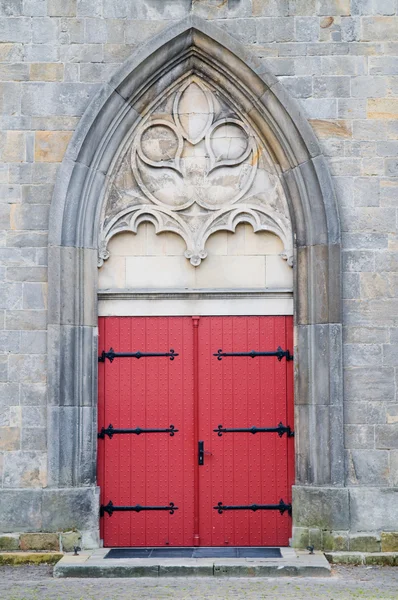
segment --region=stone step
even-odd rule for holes
[[[176,559],[104,559],[109,549],[100,549],[89,552],[82,552],[78,557],[68,553],[54,566],[54,577],[94,578],[99,577],[173,577],[177,576],[190,577],[212,577],[278,577],[282,576],[321,577],[330,576],[331,568],[323,553],[317,552],[311,555],[307,552],[295,550],[291,548],[281,548],[282,558],[262,559],[228,559],[224,558]]]
[[[328,561],[333,564],[358,565],[367,565],[390,566],[398,566],[398,552],[377,552],[373,553],[365,552],[325,552],[325,555]]]

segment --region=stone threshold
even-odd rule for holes
[[[291,548],[281,548],[282,558],[255,559],[251,558],[239,559],[214,558],[180,559],[103,559],[109,550],[102,548],[89,552],[82,552],[78,557],[68,553],[54,566],[54,577],[59,578],[69,577],[92,578],[102,577],[106,578],[137,577],[174,577],[178,576],[189,577],[224,577],[267,577],[296,576],[319,577],[330,576],[331,568],[322,551],[311,555],[307,552],[295,550]]]
[[[325,552],[325,556],[331,564],[356,565],[393,566],[398,566],[398,552],[377,552],[373,553],[367,552]]]

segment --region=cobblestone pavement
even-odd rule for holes
[[[52,579],[52,568],[44,566],[22,566],[20,567],[0,567],[0,600],[160,600],[173,598],[179,600],[255,600],[259,599],[298,600],[349,600],[353,599],[374,600],[398,600],[398,568],[381,567],[339,567],[334,569],[331,578],[221,578],[101,579]]]

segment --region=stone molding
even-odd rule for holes
[[[100,219],[108,175],[113,170],[119,150],[127,136],[143,122],[146,106],[173,82],[192,72],[222,88],[224,94],[247,115],[256,134],[271,154],[287,199],[294,238],[295,286],[295,380],[296,482],[308,486],[344,486],[343,422],[340,255],[340,229],[338,212],[331,178],[313,131],[296,103],[274,76],[265,71],[261,63],[225,32],[205,20],[190,17],[164,31],[140,47],[95,97],[86,111],[70,143],[59,173],[51,207],[49,242],[49,419],[48,423],[49,485],[55,487],[95,486],[96,446],[97,360],[97,259]]]

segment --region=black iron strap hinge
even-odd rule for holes
[[[223,433],[235,433],[242,432],[254,434],[259,433],[278,433],[279,437],[281,437],[286,433],[288,437],[294,437],[294,431],[291,430],[290,426],[284,426],[282,422],[280,422],[277,427],[271,428],[259,428],[254,426],[250,428],[235,428],[233,429],[225,428],[221,425],[218,426],[218,428],[213,430],[215,432],[221,437]]]
[[[220,349],[212,355],[217,357],[218,360],[222,360],[223,357],[249,357],[253,358],[262,356],[275,357],[280,361],[284,358],[288,361],[293,360],[293,356],[289,350],[284,350],[279,346],[276,351],[271,351],[267,352],[257,351],[252,350],[248,352],[242,352],[232,353],[224,352]]]
[[[123,512],[130,511],[138,513],[144,511],[168,511],[171,515],[179,508],[171,501],[168,506],[143,506],[139,505],[131,506],[115,506],[112,501],[109,501],[107,505],[101,505],[100,510],[100,515],[102,518],[106,512],[110,516],[112,516],[114,512]]]
[[[137,359],[151,357],[169,357],[171,361],[176,357],[180,355],[173,350],[175,349],[170,349],[170,351],[166,353],[144,353],[140,351],[133,353],[116,353],[112,347],[108,352],[103,351],[98,358],[98,362],[103,362],[107,359],[112,363],[115,358],[124,358],[124,357]]]
[[[104,439],[106,434],[111,440],[114,434],[136,434],[136,435],[152,433],[169,433],[172,438],[175,433],[179,431],[178,429],[175,429],[174,425],[170,425],[168,429],[143,429],[139,427],[132,429],[115,429],[111,423],[107,428],[102,427],[101,431],[97,434],[99,439]]]
[[[224,511],[233,510],[250,510],[255,512],[259,510],[278,510],[282,516],[286,511],[290,516],[292,513],[292,504],[286,504],[282,498],[278,504],[260,505],[256,504],[246,505],[223,505],[223,502],[218,502],[217,506],[214,506],[213,509],[217,510],[219,514],[223,514]]]

